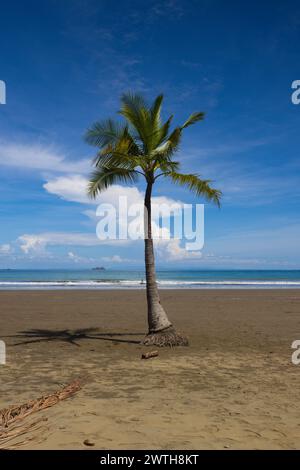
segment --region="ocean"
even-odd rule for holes
[[[125,289],[145,289],[145,275],[143,270],[114,270],[110,269],[99,271],[89,269],[81,270],[55,270],[0,270],[0,289],[75,289]],[[158,288],[171,289],[228,288],[300,288],[300,270],[171,270],[157,270]]]

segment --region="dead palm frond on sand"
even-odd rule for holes
[[[79,380],[75,380],[52,394],[44,395],[37,399],[25,403],[21,405],[13,405],[0,410],[0,449],[5,449],[18,447],[25,444],[30,441],[36,439],[37,435],[27,435],[41,429],[45,430],[46,417],[42,417],[36,420],[27,421],[27,418],[29,418],[35,413],[46,409],[53,406],[61,401],[73,396],[77,392],[81,389],[81,384]],[[26,436],[22,441],[17,441],[16,439],[22,436]]]

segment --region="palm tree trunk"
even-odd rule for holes
[[[148,322],[149,332],[143,342],[146,345],[170,346],[181,345],[188,345],[188,339],[180,335],[176,332],[168,318],[166,313],[160,302],[156,279],[155,263],[152,234],[151,219],[151,200],[153,181],[148,181],[146,189],[144,203],[145,207],[144,220],[145,246],[145,259],[146,281],[147,304],[148,310]]]
[[[155,262],[153,244],[151,222],[151,204],[152,182],[148,182],[144,201],[145,209],[144,221],[145,239],[145,258],[146,280],[147,303],[148,309],[148,319],[149,333],[155,333],[171,326],[166,313],[161,304],[157,287],[155,267]]]

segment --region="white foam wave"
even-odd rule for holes
[[[23,289],[38,288],[42,289],[55,288],[67,288],[71,287],[84,288],[145,288],[145,283],[141,284],[141,280],[66,280],[64,281],[0,281],[0,288]],[[300,287],[300,281],[274,280],[223,280],[215,281],[211,280],[207,281],[193,280],[158,280],[158,285],[162,288],[182,288],[221,287],[219,288],[242,287],[248,288],[255,287],[274,287],[282,288],[287,287]]]

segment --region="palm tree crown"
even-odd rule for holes
[[[183,130],[196,122],[204,119],[204,112],[192,113],[183,125],[170,130],[171,123],[173,116],[169,117],[164,123],[161,118],[161,111],[163,99],[163,95],[159,95],[150,107],[141,95],[128,93],[121,96],[121,107],[119,114],[125,118],[125,123],[121,124],[110,119],[95,123],[87,131],[85,136],[86,142],[100,149],[94,161],[95,169],[90,179],[88,194],[94,198],[101,192],[111,185],[117,183],[135,183],[142,174],[148,183],[153,184],[160,177],[168,178],[174,183],[188,188],[198,196],[202,196],[206,199],[220,205],[221,192],[211,187],[210,180],[201,179],[198,174],[184,174],[180,172],[180,165],[178,161],[174,161],[173,157],[179,147]]]

